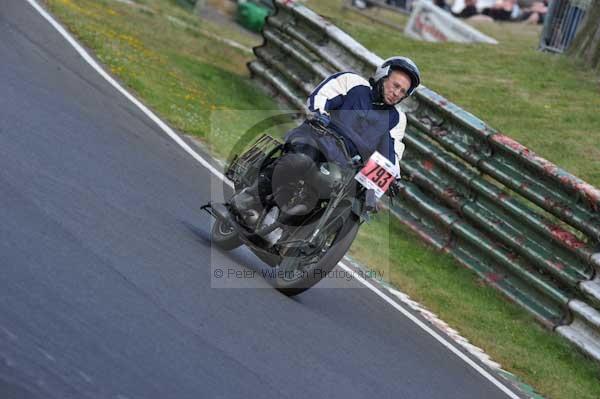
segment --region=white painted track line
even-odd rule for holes
[[[85,61],[109,83],[135,105],[191,156],[226,184],[233,188],[233,184],[218,170],[195,151],[165,123],[141,102],[127,91],[101,67],[73,37],[43,8],[34,0],[27,0],[30,5],[57,30]],[[353,273],[358,281],[412,321],[480,374],[508,396],[513,399],[521,399],[518,395],[513,392],[487,371],[459,350],[451,343],[404,308],[400,304],[353,271],[341,261],[338,265],[348,272]]]

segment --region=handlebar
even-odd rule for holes
[[[351,168],[356,169],[362,167],[364,163],[363,162],[362,157],[358,154],[352,157],[350,155],[344,139],[340,134],[333,129],[327,126],[323,125],[319,119],[315,118],[310,119],[306,119],[316,131],[322,134],[329,135],[335,138],[338,143],[344,154],[346,160],[348,160],[348,164]]]

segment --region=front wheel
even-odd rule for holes
[[[212,228],[211,237],[212,242],[216,244],[220,248],[224,250],[232,250],[242,245],[242,241],[240,239],[237,231],[227,222],[217,218],[214,223]]]
[[[336,231],[331,232],[327,238],[325,244],[327,247],[324,253],[303,255],[300,249],[293,254],[283,257],[282,261],[272,272],[273,277],[271,280],[275,288],[282,293],[288,296],[292,296],[297,295],[307,290],[316,284],[332,270],[344,256],[350,247],[356,236],[360,225],[359,219],[353,215]]]

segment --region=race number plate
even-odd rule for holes
[[[366,164],[354,178],[367,189],[373,189],[377,198],[380,198],[386,191],[397,175],[397,168],[386,158],[383,155],[376,151],[371,156]]]

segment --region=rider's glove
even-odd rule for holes
[[[400,179],[395,179],[390,185],[387,192],[389,197],[392,198],[394,198],[399,195],[400,191]]]
[[[321,112],[315,112],[312,117],[312,120],[318,123],[324,127],[330,126],[329,125],[331,121],[328,115],[320,113]]]

